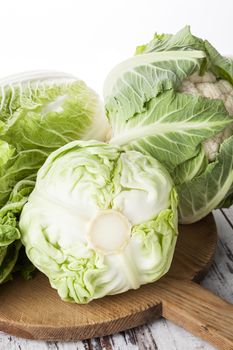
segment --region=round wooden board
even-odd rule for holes
[[[81,305],[66,303],[60,300],[55,290],[51,288],[46,277],[38,272],[34,279],[26,282],[19,277],[0,287],[0,329],[8,333],[27,338],[49,340],[75,340],[107,335],[143,324],[162,315],[163,291],[164,285],[168,288],[171,278],[179,283],[179,279],[186,280],[199,280],[204,277],[212,261],[217,241],[217,234],[214,219],[212,214],[199,222],[191,225],[181,226],[174,259],[169,273],[159,281],[119,295],[106,297],[92,302],[86,305]]]

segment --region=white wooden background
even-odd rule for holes
[[[93,339],[83,341],[66,343],[58,342],[45,342],[31,341],[18,338],[0,332],[0,349],[3,350],[98,350],[102,349],[107,350],[166,350],[214,350],[214,347],[198,338],[185,331],[181,328],[168,321],[161,319],[140,327],[107,337]],[[208,274],[201,284],[229,302],[233,303],[233,209],[216,210],[214,214],[217,225],[219,237],[218,245],[214,263]]]

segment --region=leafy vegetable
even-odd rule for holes
[[[19,216],[28,196],[34,187],[37,171],[51,152],[70,141],[77,139],[85,139],[94,138],[104,140],[107,129],[107,125],[101,103],[95,93],[82,82],[74,77],[62,73],[46,72],[35,72],[7,78],[0,81],[0,206],[0,283],[5,280],[13,269],[16,261],[21,244],[19,240],[20,234],[18,227]]]
[[[122,146],[124,150],[137,150],[155,157],[165,166],[174,178],[179,193],[179,219],[181,223],[192,223],[207,215],[213,208],[233,204],[233,164],[232,160],[233,144],[233,60],[222,56],[207,42],[192,35],[188,26],[175,35],[167,34],[160,35],[156,34],[150,43],[137,48],[135,57],[131,58],[115,67],[106,79],[104,90],[106,108],[112,131],[110,139],[110,144]]]
[[[85,303],[108,294],[116,294],[156,280],[166,273],[171,263],[177,235],[177,195],[168,172],[154,158],[135,151],[123,151],[120,147],[94,141],[74,141],[52,153],[39,171],[35,188],[29,197],[28,203],[24,206],[20,220],[22,239],[27,255],[36,267],[48,276],[51,284],[56,289],[63,300]]]

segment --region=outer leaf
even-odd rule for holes
[[[176,50],[175,51],[199,50],[204,51],[204,41],[199,38],[192,35],[190,30],[190,26],[186,26],[174,35],[170,34],[155,34],[154,38],[147,45],[139,46],[136,50],[136,54],[155,52]]]
[[[189,223],[197,221],[204,217],[221,203],[233,190],[233,159],[232,155],[233,145],[233,135],[221,144],[219,153],[215,161],[207,166],[205,171],[199,176],[195,177],[191,180],[177,186],[179,197],[179,207],[180,223]]]
[[[105,82],[104,89],[104,95],[109,119],[114,130],[119,129],[122,124],[137,113],[143,112],[146,108],[146,104],[151,98],[155,97],[164,91],[172,89],[177,89],[185,78],[200,69],[203,60],[206,56],[204,52],[200,51],[196,51],[180,52],[172,51],[168,52],[152,53],[144,55],[136,56],[120,64],[113,69],[108,76]]]
[[[218,77],[226,80],[233,84],[233,59],[229,57],[225,57],[221,56],[215,48],[207,41],[205,41],[205,46],[207,53],[208,51],[209,58],[211,62],[210,67],[211,71]]]
[[[135,264],[141,272],[143,283],[147,283],[150,282],[153,275],[156,280],[164,275],[169,269],[171,264],[177,238],[174,234],[178,229],[177,225],[176,208],[178,202],[177,193],[173,190],[171,193],[171,208],[161,212],[156,219],[150,221],[134,227],[133,229],[132,238],[136,242],[139,248],[138,253],[134,254],[139,258],[136,259]],[[158,264],[158,254],[161,255],[160,260],[160,264]],[[146,260],[147,264],[144,264]],[[157,251],[155,255],[155,250]]]
[[[4,206],[8,200],[14,187],[17,183],[23,179],[26,179],[31,176],[35,176],[38,170],[48,156],[48,153],[36,149],[21,151],[17,152],[14,148],[14,153],[2,167],[0,167],[0,206]]]
[[[21,245],[20,238],[20,232],[18,226],[19,217],[23,207],[27,200],[29,195],[34,187],[35,183],[33,180],[24,180],[19,182],[18,182],[12,192],[7,204],[0,209],[0,283],[11,278],[10,275],[13,270],[18,257]],[[27,259],[24,259],[24,262],[19,264],[17,270],[21,270],[21,272],[26,278],[32,271],[31,264],[27,263]]]
[[[21,240],[17,240],[15,241],[9,245],[4,247],[0,247],[0,260],[1,264],[0,269],[0,283],[6,282],[7,280],[11,278],[11,275],[10,275],[13,270],[17,260],[20,248],[21,248]]]
[[[175,168],[173,174],[173,179],[176,185],[178,185],[191,180],[196,176],[200,175],[206,168],[208,164],[208,160],[204,151],[203,147],[200,147],[200,150],[196,156],[182,163]]]
[[[222,102],[218,100],[212,100],[202,97],[168,91],[151,100],[147,105],[143,113],[138,113],[132,117],[125,120],[120,117],[118,123],[114,124],[114,119],[112,124],[113,130],[113,136],[109,143],[122,146],[126,149],[135,149],[150,154],[163,163],[171,171],[174,167],[197,154],[198,152],[198,146],[201,142],[219,132],[232,122]]]

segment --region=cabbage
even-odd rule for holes
[[[146,156],[136,151],[123,151],[120,147],[94,141],[74,141],[62,147],[50,155],[39,171],[35,187],[23,209],[20,220],[20,228],[22,232],[22,240],[29,258],[36,267],[48,276],[52,287],[57,289],[60,296],[64,301],[74,301],[78,303],[86,303],[93,299],[126,291],[156,280],[166,273],[171,263],[177,235],[177,196],[170,176],[157,160],[150,156]]]
[[[7,279],[16,262],[21,244],[19,240],[20,234],[18,227],[18,221],[21,210],[34,186],[37,172],[49,154],[61,146],[75,139],[87,139],[92,138],[104,140],[107,129],[107,125],[102,105],[95,93],[82,82],[76,78],[63,73],[49,72],[30,72],[24,74],[6,78],[0,81],[0,214],[0,283]]]
[[[106,110],[112,129],[109,143],[120,146],[125,150],[136,150],[151,155],[160,161],[167,169],[174,179],[179,197],[179,222],[184,223],[192,223],[207,215],[214,208],[232,205],[233,199],[233,59],[221,56],[208,42],[193,36],[190,32],[189,26],[174,35],[166,34],[160,35],[156,34],[153,40],[149,44],[138,47],[135,56],[120,64],[111,71],[105,82],[104,91]]]

